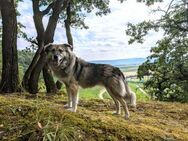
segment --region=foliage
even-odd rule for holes
[[[22,78],[26,70],[31,62],[32,58],[33,58],[34,52],[29,49],[25,49],[21,50],[18,50],[18,55],[19,71],[19,77],[21,81],[22,79]],[[2,52],[1,41],[0,43],[0,75],[2,71]]]
[[[23,67],[24,71],[25,72],[31,62],[34,55],[34,51],[30,50],[30,48],[25,48],[27,49],[20,50],[18,51],[18,55],[19,65],[21,65]]]
[[[152,54],[148,57],[146,62],[139,66],[138,73],[139,78],[143,78],[145,76],[149,76],[149,79],[145,82],[145,87],[148,88],[150,94],[155,98],[159,100],[188,102],[188,86],[187,88],[188,80],[188,36],[187,38],[188,24],[187,19],[188,15],[188,11],[185,7],[184,3],[180,1],[176,2],[172,0],[167,10],[158,9],[154,12],[164,12],[163,16],[159,19],[155,21],[145,21],[136,25],[131,24],[129,23],[126,31],[127,35],[131,36],[129,43],[132,43],[136,41],[140,43],[144,42],[144,36],[147,35],[149,30],[153,30],[158,31],[162,29],[164,32],[164,38],[160,40],[155,44],[157,45],[150,50]]]
[[[96,15],[99,16],[106,15],[111,12],[109,6],[109,0],[101,1],[103,0],[96,1],[82,0],[84,1],[71,0],[70,5],[71,3],[71,20],[70,18],[71,25],[72,27],[84,29],[82,28],[86,28],[85,29],[89,28],[84,22],[85,19],[87,15],[87,13],[92,13],[90,12],[95,11]],[[65,11],[62,11],[60,19],[60,22],[64,24],[64,20],[67,18],[67,14],[66,16]]]
[[[137,0],[137,2],[141,2],[144,3],[149,6],[152,5],[157,2],[163,2],[165,0]]]

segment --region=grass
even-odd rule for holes
[[[139,101],[149,101],[150,100],[150,96],[147,94],[143,92],[144,91],[143,86],[142,84],[136,82],[135,84],[135,82],[131,82],[130,84],[129,82],[129,86],[133,92],[134,91],[136,94],[138,102]],[[143,90],[142,92],[141,89],[143,89]]]
[[[103,87],[97,86],[96,87],[85,89],[80,89],[79,94],[80,92],[80,98],[83,99],[99,99],[99,94],[102,89],[104,89]],[[140,83],[135,83],[131,82],[130,84],[129,82],[129,85],[131,89],[131,90],[135,92],[137,96],[137,100],[140,101],[148,101],[150,99],[148,95],[143,93],[143,92],[138,88],[143,86],[140,86]],[[107,92],[106,91],[103,95],[104,99],[111,99],[111,98]]]
[[[0,140],[6,140],[10,141],[12,140],[49,141],[69,141],[74,140],[78,141],[111,140],[130,140],[134,141],[145,140],[157,140],[188,140],[188,104],[156,102],[154,101],[146,102],[139,102],[136,111],[130,111],[131,116],[129,120],[124,120],[123,116],[115,116],[110,113],[114,110],[114,105],[111,100],[101,100],[97,99],[93,100],[81,100],[78,109],[78,113],[71,113],[63,108],[63,104],[65,104],[66,98],[64,95],[45,96],[44,94],[40,94],[36,97],[25,94],[16,94],[10,95],[0,96]]]
[[[96,87],[84,89],[81,88],[79,92],[80,96],[80,98],[85,99],[95,99],[99,98],[99,94],[101,89],[104,89],[102,87],[96,86]]]

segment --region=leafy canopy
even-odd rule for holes
[[[152,54],[148,57],[146,62],[139,66],[138,73],[138,78],[144,78],[144,76],[149,76],[145,83],[145,86],[153,97],[159,100],[188,102],[188,39],[187,35],[188,29],[188,12],[187,5],[182,1],[176,1],[172,0],[169,5],[169,7],[165,10],[159,8],[154,12],[164,12],[161,18],[157,20],[153,21],[144,21],[141,23],[134,25],[129,23],[127,27],[126,34],[131,37],[129,41],[130,44],[135,42],[142,43],[144,42],[144,38],[150,30],[159,31],[161,28],[164,32],[164,36],[163,39],[159,40],[154,47],[151,48],[151,52]]]

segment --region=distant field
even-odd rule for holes
[[[120,69],[124,72],[136,72],[138,68],[138,66],[136,65],[132,65],[134,66],[119,66]]]

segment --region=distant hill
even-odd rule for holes
[[[110,64],[114,66],[128,66],[137,65],[135,66],[140,65],[147,59],[143,58],[131,58],[129,59],[124,59],[110,60],[103,60],[89,61],[92,63],[106,64]]]

